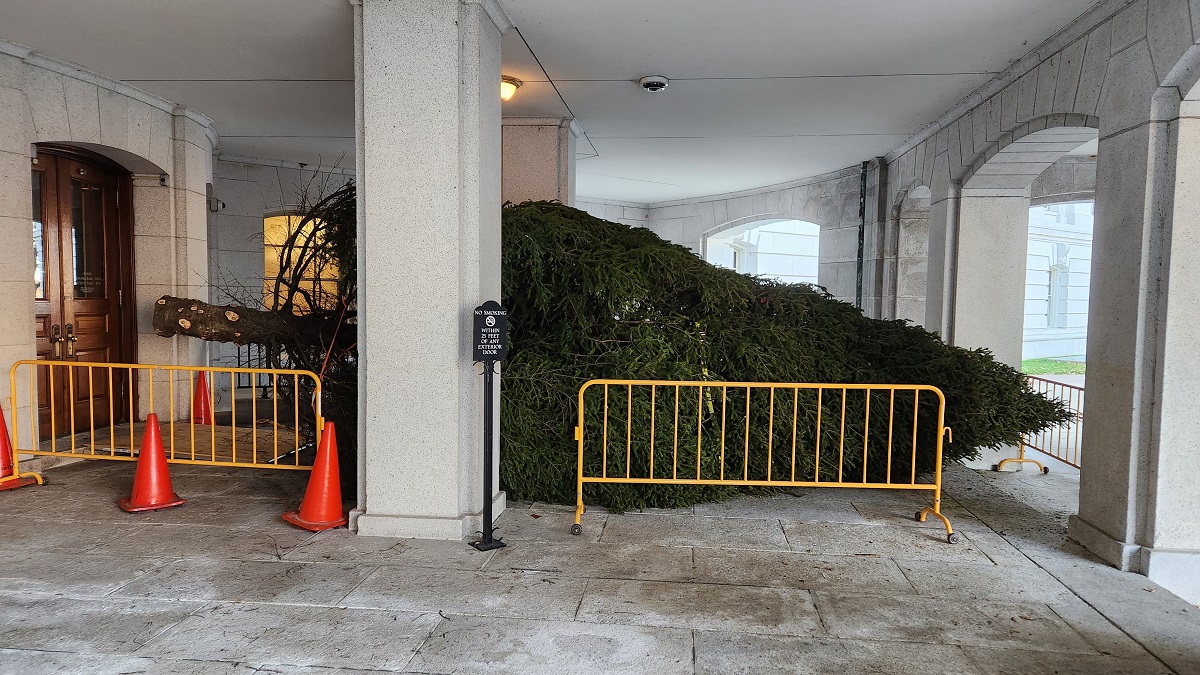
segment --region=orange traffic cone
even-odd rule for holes
[[[211,396],[205,373],[203,371],[198,373],[192,404],[192,419],[194,423],[204,425],[213,425],[213,418],[211,406]]]
[[[304,498],[298,512],[288,512],[281,515],[284,520],[298,527],[312,531],[317,531],[335,528],[346,524],[347,520],[342,508],[335,428],[333,422],[326,422],[318,449],[316,458]]]
[[[13,457],[13,453],[8,430],[4,418],[2,409],[0,409],[0,490],[14,489],[34,484],[39,484],[43,481],[38,474],[29,474],[21,475],[16,473]]]
[[[157,415],[151,414],[147,416],[146,425],[139,454],[131,497],[118,499],[118,506],[123,510],[131,513],[156,510],[181,505],[186,501],[173,492]]]

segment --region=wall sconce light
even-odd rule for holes
[[[500,96],[503,101],[508,101],[513,97],[516,91],[523,83],[517,78],[505,75],[501,77],[500,92]]]

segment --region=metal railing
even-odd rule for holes
[[[323,427],[320,379],[311,371],[33,360],[15,362],[10,371],[12,423],[10,433],[15,454],[136,461],[146,414],[156,413],[160,419],[167,462],[182,464],[308,470]],[[266,397],[220,400],[216,391],[234,392],[238,376],[267,377]],[[199,419],[192,412],[194,397],[206,397],[212,419]],[[196,389],[201,373],[208,386]]]
[[[916,518],[923,523],[930,514],[942,521],[951,544],[959,540],[949,520],[940,512],[943,442],[952,442],[952,432],[945,424],[945,399],[940,389],[921,385],[754,383],[604,379],[586,382],[578,393],[578,420],[575,435],[578,444],[577,505],[572,533],[580,534],[585,483],[890,489],[933,492],[933,506],[917,512]]]
[[[1001,471],[1007,463],[1028,463],[1036,465],[1042,473],[1049,473],[1049,468],[1036,459],[1027,458],[1025,452],[1027,447],[1042,453],[1079,470],[1081,463],[1081,446],[1083,422],[1084,387],[1059,382],[1039,377],[1026,375],[1025,378],[1032,390],[1049,398],[1061,400],[1075,416],[1070,422],[1033,434],[1023,434],[1017,457],[1004,459],[992,467],[994,471]]]

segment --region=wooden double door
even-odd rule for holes
[[[130,362],[132,355],[132,221],[129,215],[129,176],[101,159],[82,154],[41,149],[31,164],[34,254],[34,306],[37,359],[58,362]],[[72,433],[128,419],[131,398],[126,375],[110,376],[106,368],[64,367],[36,368],[40,435],[44,438]]]

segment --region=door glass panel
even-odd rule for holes
[[[105,298],[105,272],[103,206],[103,189],[85,184],[73,178],[71,184],[74,298],[78,299]]]
[[[32,228],[35,264],[34,275],[35,299],[45,299],[45,240],[41,199],[41,172],[34,171],[32,175]]]

